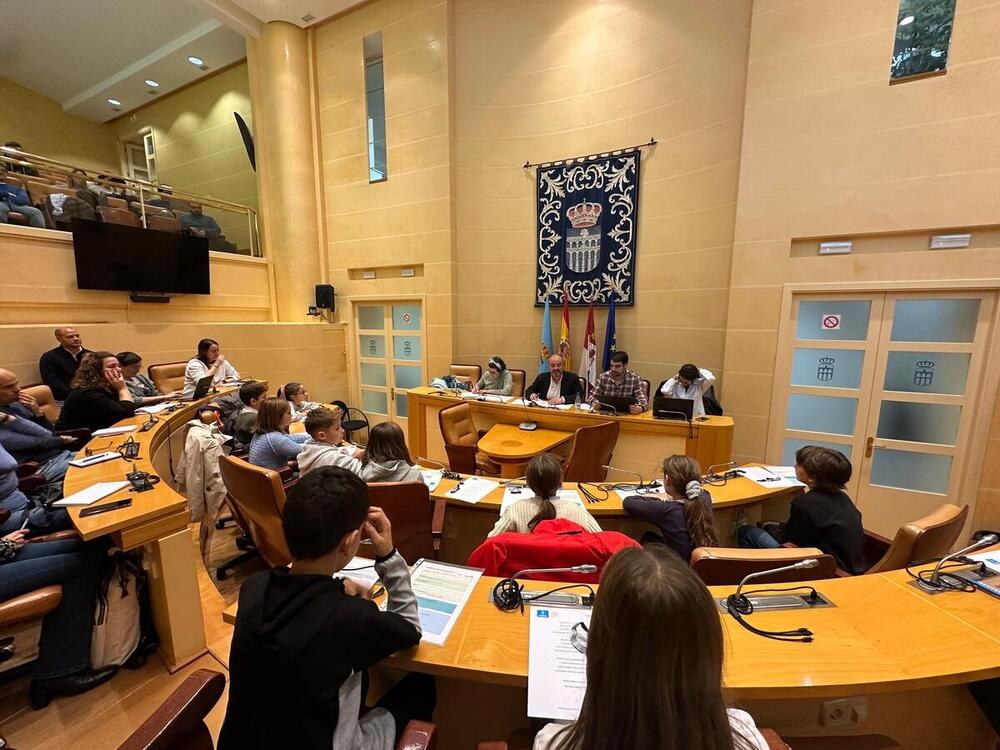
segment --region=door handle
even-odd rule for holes
[[[876,443],[874,436],[869,436],[866,441],[865,458],[871,458],[874,448],[883,448],[887,447],[885,443]]]

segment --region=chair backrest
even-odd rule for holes
[[[382,508],[391,522],[393,543],[406,561],[411,564],[421,558],[434,559],[432,527],[433,505],[427,485],[422,481],[405,481],[401,482],[373,483],[368,485],[370,505]],[[375,557],[371,545],[361,545],[358,555],[369,557]]]
[[[768,577],[766,583],[774,583],[835,578],[837,569],[835,558],[817,548],[746,549],[714,547],[699,547],[693,551],[690,563],[691,567],[707,585],[736,585],[747,575],[811,558],[818,559],[819,565],[813,568],[789,571]]]
[[[651,382],[647,379],[642,378],[641,381],[644,391],[647,402],[647,404],[649,403],[651,387]]]
[[[107,206],[111,208],[115,208],[128,209],[128,202],[123,199],[109,196],[106,198]]]
[[[940,557],[947,554],[958,538],[969,512],[969,506],[960,507],[950,504],[944,504],[927,515],[905,524],[900,527],[885,554],[866,572],[873,573],[902,569],[910,563]]]
[[[470,405],[466,403],[460,403],[438,411],[438,415],[441,434],[445,445],[476,445],[479,439],[477,430],[472,419],[472,410]]]
[[[564,475],[564,482],[580,482],[603,481],[607,476],[607,470],[602,467],[610,463],[620,430],[620,422],[614,421],[578,429]]]
[[[104,222],[139,227],[140,225],[138,217],[132,212],[126,208],[118,208],[99,206],[97,210],[101,218]]]
[[[40,408],[48,420],[53,424],[57,422],[62,411],[56,403],[51,390],[48,385],[40,384],[33,384],[22,388],[21,390],[34,397]]]
[[[223,455],[218,461],[222,478],[231,499],[249,525],[248,531],[263,559],[272,567],[287,565],[292,559],[285,540],[281,524],[281,513],[286,498],[281,479],[277,471],[255,466],[241,459]]]
[[[482,375],[482,370],[480,365],[457,364],[454,363],[449,365],[449,374],[460,378],[469,379],[473,384],[477,384]]]
[[[146,225],[147,229],[175,233],[181,233],[181,222],[177,219],[170,215],[156,214],[151,215],[147,213],[146,220]]]
[[[169,393],[173,391],[182,389],[184,382],[184,375],[187,362],[173,362],[150,365],[147,369],[148,375],[158,390],[162,393]]]
[[[524,393],[526,385],[526,371],[521,369],[510,369],[512,380],[512,388],[511,395],[514,397],[522,397]]]
[[[224,691],[226,680],[222,673],[206,669],[199,669],[188,676],[155,712],[119,746],[118,750],[212,750],[214,746],[213,739],[204,719],[216,704]]]

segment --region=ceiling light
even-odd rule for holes
[[[201,58],[194,56],[190,56],[186,59],[193,65],[200,66],[204,64],[203,60]]]
[[[107,101],[110,104],[114,106],[119,106],[123,103],[121,101],[113,98],[108,98]]]
[[[900,20],[898,26],[905,26],[911,24],[915,19],[914,15],[909,15]]]
[[[160,84],[156,81],[151,79],[145,79],[145,84],[149,86],[154,88],[159,87]]]

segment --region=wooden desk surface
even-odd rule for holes
[[[818,581],[812,584],[838,606],[816,610],[756,613],[748,619],[759,627],[772,630],[808,627],[816,634],[813,643],[781,642],[753,635],[721,611],[726,647],[724,678],[728,691],[744,699],[826,697],[883,693],[958,684],[1000,676],[1000,632],[981,630],[978,623],[1000,618],[1000,601],[985,595],[965,595],[962,602],[940,600],[937,605],[902,588],[891,573],[866,576]],[[444,646],[423,644],[388,658],[387,666],[477,682],[524,687],[527,683],[529,616],[498,610],[486,597],[499,578],[482,578]],[[710,587],[714,597],[732,594],[736,587]],[[529,589],[554,588],[558,583],[526,582]],[[225,622],[235,622],[236,604],[223,613]]]
[[[487,433],[479,440],[478,449],[493,458],[503,461],[527,461],[572,439],[575,433],[549,429],[521,430],[518,426],[503,423],[499,423],[492,426]]]
[[[741,507],[774,500],[790,498],[799,492],[796,488],[769,489],[747,478],[741,477],[729,481],[723,486],[706,486],[712,497],[714,509],[718,510]],[[503,500],[504,486],[499,487],[476,504],[472,505],[448,496],[448,492],[457,484],[456,480],[442,479],[431,495],[445,499],[453,506],[498,514]],[[627,517],[618,494],[610,491],[608,499],[593,503],[588,502],[586,496],[580,495],[588,511],[596,517]],[[563,484],[563,489],[579,491],[577,483],[569,482]],[[595,488],[588,484],[588,488],[593,492]]]

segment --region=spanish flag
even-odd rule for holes
[[[569,309],[568,296],[564,291],[563,300],[564,300],[559,349],[559,354],[563,359],[564,372],[571,369],[571,353],[569,315]]]

